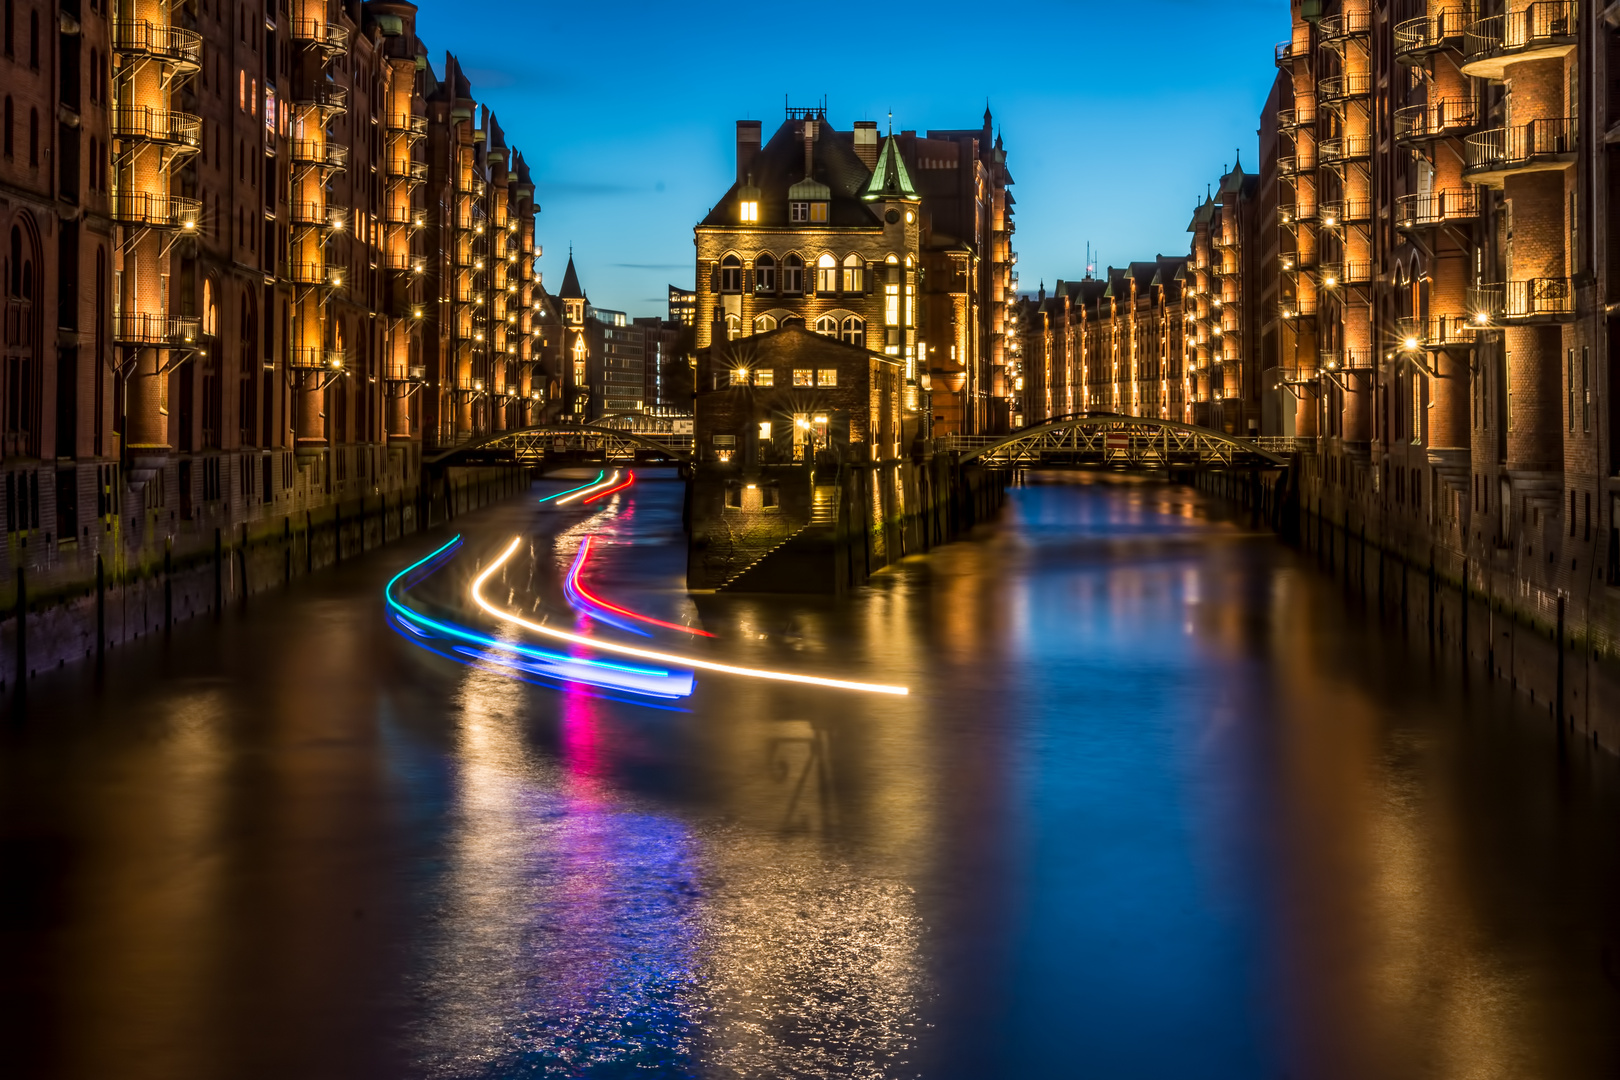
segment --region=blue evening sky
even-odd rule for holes
[[[1088,239],[1108,265],[1188,250],[1185,229],[1196,201],[1241,146],[1246,168],[1254,165],[1258,118],[1273,78],[1272,45],[1288,35],[1287,0],[1068,0],[1009,8],[944,0],[920,6],[530,3],[420,0],[419,32],[442,76],[444,50],[455,52],[472,79],[474,96],[495,110],[511,144],[524,152],[536,180],[545,282],[556,289],[572,242],[583,283],[594,303],[644,316],[664,313],[667,283],[692,286],[692,229],[733,179],[734,120],[762,119],[768,135],[781,120],[784,95],[795,105],[827,101],[833,126],[894,114],[895,129],[978,128],[987,97],[1003,136],[1016,186],[1020,289],[1082,276]]]

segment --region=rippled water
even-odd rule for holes
[[[0,746],[0,1051],[23,1075],[89,1077],[925,1076],[1580,1078],[1620,1076],[1620,763],[1581,744],[1559,751],[1544,720],[1382,624],[1310,563],[1184,488],[1053,479],[1015,490],[1001,525],[885,574],[845,602],[684,595],[679,485],[650,477],[594,518],[514,503],[461,520],[467,547],[412,597],[457,606],[472,575],[520,532],[530,541],[489,590],[515,607],[551,609],[582,529],[597,536],[591,585],[617,602],[718,633],[717,657],[913,686],[910,698],[879,698],[700,675],[697,694],[673,710],[520,683],[422,652],[384,625],[382,583],[446,537],[389,550],[229,616],[115,653],[103,678],[72,671],[42,677]]]

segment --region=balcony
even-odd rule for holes
[[[329,170],[345,170],[348,164],[349,148],[343,144],[318,140],[293,140],[291,144],[291,157],[294,164]]]
[[[403,179],[411,183],[421,183],[427,179],[428,167],[426,163],[402,158],[392,158],[387,163],[386,170],[387,176],[391,179]]]
[[[1350,135],[1324,139],[1318,146],[1323,163],[1341,163],[1368,159],[1371,154],[1372,141],[1370,136],[1362,135]]]
[[[1303,49],[1296,55],[1292,40],[1277,43],[1274,48],[1274,61],[1277,67],[1283,67],[1291,63],[1296,56],[1301,56],[1305,54]]]
[[[1398,109],[1395,113],[1395,139],[1398,144],[1411,145],[1439,138],[1461,136],[1475,128],[1478,122],[1478,106],[1470,99],[1442,99],[1437,101]]]
[[[1319,101],[1329,103],[1367,96],[1371,91],[1371,75],[1367,73],[1351,73],[1324,77],[1317,82],[1317,96]]]
[[[1452,349],[1473,347],[1475,339],[1475,325],[1467,315],[1432,315],[1425,317],[1410,317],[1398,320],[1396,330],[1400,347],[1408,351],[1425,350],[1442,351]]]
[[[1364,223],[1371,220],[1371,203],[1366,198],[1324,202],[1321,208],[1321,218],[1323,226],[1332,228]]]
[[[292,19],[290,26],[290,35],[296,43],[311,46],[329,55],[336,55],[345,51],[348,47],[350,35],[347,29],[341,25],[329,20],[303,19]]]
[[[200,148],[201,119],[194,115],[169,109],[140,107],[120,107],[112,110],[112,134],[117,138],[168,145],[178,151],[193,152]]]
[[[315,107],[325,112],[337,113],[348,111],[348,89],[328,81],[319,80],[294,90],[292,96],[295,104]]]
[[[1315,113],[1312,107],[1307,106],[1303,108],[1280,109],[1277,114],[1280,131],[1291,132],[1302,126],[1309,126],[1315,122]]]
[[[1366,285],[1373,280],[1373,267],[1370,261],[1345,261],[1323,264],[1319,272],[1320,283],[1324,290],[1331,290],[1344,286]]]
[[[388,117],[386,124],[388,132],[397,134],[402,133],[415,139],[425,137],[427,128],[427,119],[423,116],[404,114],[399,114]]]
[[[1278,175],[1285,177],[1296,176],[1302,173],[1309,173],[1315,170],[1317,163],[1315,150],[1311,148],[1310,152],[1294,155],[1278,156]]]
[[[385,380],[391,382],[422,382],[426,380],[427,369],[425,364],[403,365],[389,365],[384,376]]]
[[[1469,289],[1468,298],[1476,327],[1483,329],[1499,323],[1514,324],[1560,322],[1572,321],[1575,311],[1575,291],[1572,281],[1566,278],[1536,278],[1527,280],[1486,285]]]
[[[349,350],[328,348],[317,346],[296,346],[290,350],[289,365],[292,369],[305,371],[322,370],[341,370],[348,366],[350,359]]]
[[[425,210],[406,204],[389,204],[384,207],[382,217],[386,224],[393,226],[405,226],[413,228],[421,228],[425,223]]]
[[[1464,177],[1473,182],[1500,188],[1507,176],[1519,173],[1562,170],[1571,166],[1575,158],[1577,124],[1574,118],[1549,118],[1534,120],[1508,128],[1499,128],[1469,136],[1466,141]]]
[[[1446,49],[1461,49],[1471,13],[1466,7],[1455,7],[1429,15],[1406,20],[1396,26],[1393,33],[1395,57],[1398,63],[1410,65],[1420,64],[1432,53]]]
[[[114,48],[127,57],[142,57],[155,60],[168,66],[177,74],[199,71],[202,48],[202,37],[194,31],[144,20],[119,20],[113,25]]]
[[[345,279],[345,267],[331,265],[318,261],[293,261],[286,265],[286,278],[297,285],[337,288],[341,288]]]
[[[425,256],[408,252],[380,253],[376,256],[378,265],[385,270],[396,273],[421,274],[425,268]]]
[[[1469,187],[1429,193],[1400,196],[1396,202],[1396,228],[1407,231],[1436,227],[1450,223],[1471,221],[1479,217],[1479,200],[1477,188]]]
[[[1351,38],[1369,36],[1372,26],[1372,14],[1369,10],[1322,17],[1318,25],[1320,40],[1325,44],[1343,41]]]
[[[117,344],[141,346],[188,346],[199,338],[200,322],[197,318],[135,312],[117,311],[113,321],[113,338]]]
[[[290,222],[295,226],[341,229],[347,220],[343,208],[331,207],[322,202],[314,201],[294,201],[290,206]]]
[[[154,193],[120,191],[111,197],[111,217],[121,224],[139,227],[194,230],[198,227],[202,210],[201,201]]]
[[[1278,301],[1280,317],[1287,321],[1302,317],[1310,317],[1316,314],[1316,298],[1312,296],[1295,298],[1283,298]]]
[[[460,186],[460,191],[481,199],[488,191],[487,181],[475,175],[465,180]]]
[[[1330,371],[1371,372],[1376,368],[1376,352],[1370,348],[1352,348],[1348,349],[1323,351],[1319,356],[1319,361],[1322,367]]]
[[[1562,57],[1574,51],[1578,29],[1578,2],[1574,0],[1538,0],[1520,11],[1475,20],[1465,32],[1462,75],[1501,80],[1508,63]]]

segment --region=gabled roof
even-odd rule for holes
[[[892,134],[887,137],[881,150],[874,171],[862,191],[861,196],[865,201],[877,201],[887,199],[902,199],[915,200],[919,197],[900,152],[895,138]]]
[[[571,252],[562,283],[557,295],[559,299],[574,299],[583,300],[587,298],[581,287]]]
[[[789,191],[806,181],[804,149],[798,121],[783,122],[754,158],[745,180],[732,184],[700,224],[700,227],[727,227],[740,225],[737,209],[744,186],[758,189],[760,227],[789,226]],[[826,123],[818,123],[814,144],[811,182],[827,191],[817,199],[795,199],[791,201],[829,201],[828,227],[880,228],[881,221],[872,208],[862,202],[859,195],[870,174],[854,152],[852,133],[833,130]]]

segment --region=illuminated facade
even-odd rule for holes
[[[696,347],[795,325],[897,358],[905,370],[907,409],[932,422],[935,433],[1005,429],[1011,412],[1004,329],[1013,277],[1010,177],[987,111],[982,130],[880,135],[876,122],[858,122],[846,133],[831,128],[823,108],[789,109],[786,121],[763,146],[760,121],[737,122],[736,181],[696,229]]]
[[[100,557],[112,573],[140,574],[168,546],[213,545],[216,532],[280,531],[283,518],[415,488],[423,451],[524,422],[540,388],[531,376],[536,210],[527,169],[505,146],[495,119],[477,111],[452,57],[441,83],[416,35],[413,4],[277,0],[245,7],[216,1],[72,0],[14,8],[33,27],[0,62],[7,120],[0,213],[6,291],[3,465],[10,562],[64,582],[82,579]]]

